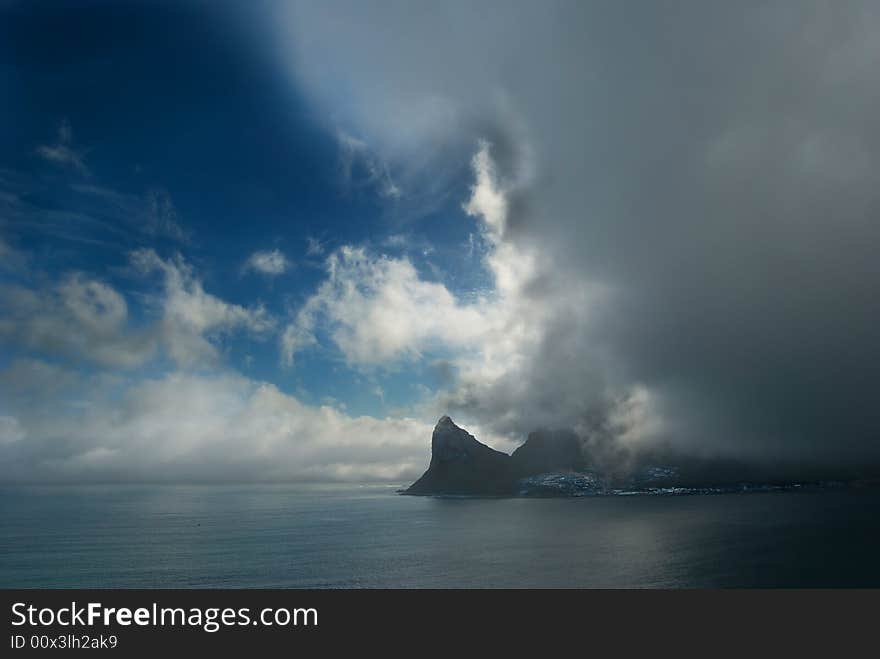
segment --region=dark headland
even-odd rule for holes
[[[699,494],[810,489],[849,486],[855,482],[775,478],[741,464],[709,463],[689,464],[685,459],[675,465],[644,462],[623,476],[605,473],[595,465],[577,434],[566,430],[531,432],[526,441],[510,455],[491,448],[457,425],[446,415],[436,423],[432,436],[430,465],[422,476],[401,493],[411,495],[440,496],[572,496],[650,494]]]
[[[573,433],[532,433],[526,442],[511,455],[493,449],[480,442],[472,435],[458,426],[447,416],[442,416],[432,434],[431,459],[428,470],[406,490],[406,494],[423,495],[445,494],[450,495],[508,495],[517,493],[519,480],[527,477],[549,472],[581,472],[584,467],[579,441]]]

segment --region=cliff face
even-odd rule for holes
[[[429,468],[405,493],[412,494],[502,495],[515,493],[518,479],[548,472],[581,471],[585,466],[577,436],[570,432],[537,432],[530,434],[525,444],[517,449],[512,456],[492,449],[481,443],[463,429],[457,426],[448,416],[443,416],[437,424],[432,435],[432,453]]]
[[[412,494],[505,494],[512,491],[511,456],[493,449],[481,443],[451,420],[447,415],[437,422],[432,437],[432,453],[429,468],[406,492]]]

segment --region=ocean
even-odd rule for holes
[[[243,587],[314,588],[567,588],[660,588],[880,586],[880,492],[864,490],[675,496],[590,497],[562,499],[439,498],[399,496],[395,486],[241,485],[55,485],[0,487],[0,586],[7,588],[76,587],[186,588]]]

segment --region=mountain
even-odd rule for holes
[[[594,467],[575,432],[566,430],[545,430],[532,432],[525,443],[510,455],[492,449],[458,426],[447,416],[443,416],[434,428],[431,446],[431,459],[427,471],[403,493],[414,495],[524,496],[553,497],[644,494],[648,495],[715,494],[735,492],[808,491],[847,487],[876,487],[880,485],[878,480],[780,478],[769,471],[757,471],[747,465],[716,460],[681,459],[668,462],[662,454],[646,456],[625,475],[613,478]]]
[[[526,442],[511,455],[497,451],[483,444],[465,430],[459,427],[447,416],[442,416],[433,431],[431,460],[428,469],[405,493],[419,495],[504,495],[517,493],[519,479],[548,472],[583,471],[585,464],[578,438],[572,431],[540,431],[531,433]]]
[[[508,494],[513,491],[512,464],[511,456],[493,449],[480,442],[465,430],[459,427],[447,416],[443,416],[434,428],[431,446],[431,460],[428,470],[406,490],[407,494],[456,494],[465,495],[484,494],[493,495]]]

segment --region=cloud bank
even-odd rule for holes
[[[37,360],[17,360],[0,373],[0,386],[7,408],[0,417],[0,480],[107,481],[130,480],[156,482],[193,481],[405,481],[418,475],[423,467],[425,436],[430,436],[431,426],[409,418],[384,419],[348,416],[333,408],[308,406],[271,385],[228,371],[201,373],[177,371],[146,379],[106,375],[91,376]]]

